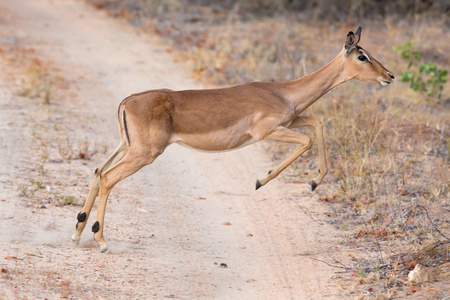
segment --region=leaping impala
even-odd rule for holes
[[[263,140],[268,140],[301,145],[298,149],[261,179],[256,181],[256,190],[279,175],[282,171],[311,147],[311,139],[307,136],[291,129],[302,127],[313,127],[317,138],[319,162],[319,175],[311,181],[312,191],[321,183],[327,172],[327,168],[322,123],[315,117],[299,115],[334,87],[351,79],[376,82],[384,86],[394,82],[394,76],[364,49],[358,46],[361,36],[361,26],[356,33],[349,32],[342,50],[334,59],[318,71],[295,80],[286,82],[255,82],[227,88],[200,90],[173,91],[168,89],[153,90],[131,95],[122,101],[118,109],[118,114],[121,142],[112,155],[96,170],[89,194],[82,210],[77,217],[76,231],[72,238],[77,243],[85,226],[96,197],[99,197],[97,219],[92,228],[95,240],[99,243],[101,252],[107,251],[107,245],[103,235],[105,210],[107,199],[112,189],[117,183],[153,162],[171,143],[178,143],[195,149],[207,151],[222,151],[236,149]]]

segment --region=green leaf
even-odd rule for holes
[[[447,70],[441,70],[441,72],[439,74],[439,82],[442,83],[446,83],[447,81]]]
[[[402,82],[406,82],[411,81],[412,77],[412,75],[406,72],[402,73],[401,74],[402,78]]]

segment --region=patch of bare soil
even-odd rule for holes
[[[0,60],[2,72],[0,79],[0,154],[2,161],[0,168],[0,299],[26,298],[117,299],[131,298],[232,299],[329,299],[344,297],[346,291],[337,288],[333,278],[337,269],[329,266],[335,261],[345,262],[348,250],[334,242],[338,234],[325,221],[325,208],[310,191],[308,184],[289,184],[275,180],[258,192],[254,192],[254,180],[272,167],[272,163],[265,160],[258,146],[221,154],[206,154],[172,146],[153,164],[118,185],[113,191],[107,208],[105,232],[111,250],[101,255],[88,229],[84,232],[80,245],[73,245],[70,238],[75,226],[76,218],[89,188],[92,172],[118,142],[116,111],[119,101],[133,92],[162,87],[177,89],[198,88],[198,83],[190,81],[155,40],[76,1],[18,1],[0,3]],[[91,217],[87,229],[92,225],[95,217]]]

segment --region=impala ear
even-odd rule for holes
[[[362,28],[360,27],[357,28],[356,34],[351,31],[348,33],[345,44],[345,47],[347,54],[351,52],[354,48],[355,49],[359,42],[361,37]]]

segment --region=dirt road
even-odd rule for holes
[[[111,195],[106,214],[105,235],[109,242],[109,252],[101,255],[87,228],[79,246],[73,245],[70,240],[81,206],[55,205],[55,201],[42,204],[20,195],[20,184],[30,180],[30,165],[39,150],[36,146],[35,128],[49,128],[42,131],[43,140],[82,136],[91,141],[104,141],[111,150],[119,141],[116,119],[117,104],[131,93],[162,87],[174,89],[201,88],[166,52],[165,46],[125,24],[110,18],[79,1],[16,0],[0,2],[0,32],[3,44],[33,48],[35,55],[52,62],[69,87],[67,93],[48,107],[18,99],[9,86],[5,61],[1,62],[4,71],[0,80],[0,158],[0,229],[0,299],[26,298],[117,299],[179,298],[184,299],[334,299],[338,293],[331,278],[336,270],[311,258],[330,260],[328,256],[336,251],[334,230],[322,220],[324,209],[306,184],[287,184],[278,178],[255,193],[254,188],[255,179],[265,174],[276,163],[268,161],[259,145],[232,152],[211,154],[192,151],[176,145],[172,146],[154,163],[118,185]],[[54,142],[48,146],[49,158],[45,164],[49,200],[53,191],[86,197],[93,171],[108,154],[98,154],[91,160],[61,160]],[[88,229],[95,221],[92,216],[88,223]],[[30,125],[30,118],[39,124]],[[227,268],[220,267],[221,262],[227,264]]]

